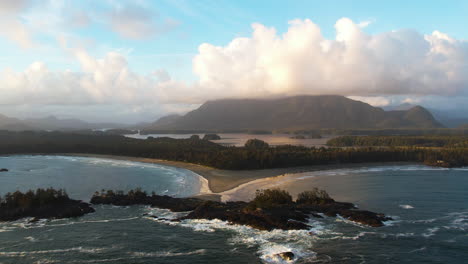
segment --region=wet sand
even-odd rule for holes
[[[410,162],[368,163],[361,163],[339,164],[297,167],[255,170],[223,170],[201,165],[190,163],[157,159],[135,157],[108,155],[89,154],[75,153],[69,153],[65,154],[56,154],[61,155],[88,157],[123,160],[158,164],[187,169],[196,173],[206,179],[208,183],[209,190],[199,195],[200,198],[218,200],[222,192],[228,192],[232,195],[235,190],[235,188],[252,181],[297,173],[324,170],[363,167],[389,165],[402,165],[415,164]]]

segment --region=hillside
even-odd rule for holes
[[[5,130],[18,131],[31,129],[32,128],[20,120],[15,118],[11,118],[4,115],[0,114],[0,130]]]
[[[427,110],[419,106],[414,107],[408,110],[387,111],[359,101],[352,100],[342,96],[325,95],[327,96],[299,96],[276,99],[229,99],[210,101],[183,116],[173,116],[160,119],[147,128],[147,130],[242,130],[277,130],[286,129],[290,130],[330,128],[347,129],[370,128],[427,128],[442,127]]]
[[[112,123],[90,123],[77,119],[60,119],[53,116],[42,118],[31,118],[22,120],[20,119],[8,117],[0,114],[0,130],[20,131],[29,130],[52,130],[56,131],[75,130],[102,129],[100,128],[117,128],[125,126],[121,125]]]

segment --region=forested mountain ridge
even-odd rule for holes
[[[276,130],[286,129],[293,130],[330,128],[345,129],[368,128],[435,128],[443,126],[435,120],[431,113],[421,106],[417,106],[407,110],[389,111],[358,101],[352,100],[343,96],[327,95],[320,96],[297,96],[278,99],[228,99],[209,101],[183,116],[163,117],[146,129],[165,130],[216,130],[243,129]]]

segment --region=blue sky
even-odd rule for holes
[[[96,121],[122,118],[126,122],[147,120],[171,112],[183,112],[200,104],[207,94],[206,100],[224,97],[244,97],[249,95],[249,89],[256,89],[259,84],[267,86],[270,82],[280,87],[262,87],[252,93],[253,97],[289,95],[299,93],[321,94],[331,92],[362,99],[379,106],[412,102],[444,108],[464,107],[459,98],[466,98],[468,82],[460,76],[467,71],[468,1],[265,1],[189,0],[131,1],[105,0],[97,1],[22,0],[0,3],[0,50],[0,71],[9,82],[0,87],[8,96],[0,101],[0,112],[14,116],[43,115],[53,114],[66,117],[80,117]],[[423,66],[413,71],[420,75],[417,80],[399,77],[395,84],[405,86],[398,89],[384,88],[380,91],[372,86],[363,90],[325,81],[323,76],[314,77],[324,86],[337,87],[329,90],[302,88],[311,84],[296,76],[304,76],[303,72],[290,72],[297,60],[284,60],[290,53],[281,55],[281,63],[272,61],[273,68],[267,71],[269,77],[273,71],[280,77],[286,70],[288,82],[266,79],[250,78],[234,84],[230,79],[259,70],[237,61],[225,62],[224,57],[242,56],[257,58],[255,66],[268,55],[269,47],[258,43],[253,46],[264,50],[255,52],[243,45],[233,53],[227,46],[237,38],[253,39],[252,23],[258,23],[267,29],[273,27],[279,40],[292,26],[287,22],[300,18],[305,35],[316,26],[325,41],[338,39],[335,25],[341,18],[349,18],[341,26],[347,30],[354,26],[364,33],[363,41],[378,42],[379,47],[373,47],[371,52],[385,54],[395,49],[401,49],[409,54],[414,53],[415,47],[425,41],[432,44],[428,50],[435,50],[437,40],[445,40],[444,49],[450,44],[457,50],[446,57],[440,67]],[[385,71],[406,72],[411,62],[391,61],[378,55],[378,64],[399,65],[386,67]],[[446,83],[442,80],[430,80],[439,86],[426,89],[418,87],[428,82],[427,77],[439,74],[451,80]],[[394,78],[389,74],[375,73],[379,76],[364,76],[376,86],[386,86],[378,82]],[[310,62],[304,62],[312,76],[320,64]],[[224,75],[226,80],[213,80],[213,71]],[[349,72],[349,69],[330,69],[331,74]],[[439,60],[440,55],[424,58],[421,62]],[[397,32],[388,38],[388,44],[378,36]],[[442,33],[429,40],[425,37],[435,31]],[[152,101],[143,100],[135,94],[145,94],[145,98],[154,97]],[[322,62],[329,67],[334,63],[329,57]],[[204,42],[210,45],[203,53],[199,49]],[[351,58],[360,57],[363,53],[355,53]],[[447,86],[447,92],[436,91]],[[29,113],[39,105],[41,110]],[[279,43],[280,47],[288,47],[286,43]],[[309,56],[309,50],[305,49],[304,54]],[[402,41],[397,46],[393,40]],[[103,114],[95,116],[96,110]],[[198,54],[198,63],[193,62]],[[229,69],[230,64],[237,70]],[[119,83],[113,88],[117,78]],[[352,38],[357,39],[360,32]]]

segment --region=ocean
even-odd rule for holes
[[[468,257],[468,168],[454,169],[442,169],[416,165],[399,165],[328,170],[287,175],[273,179],[257,181],[225,194],[224,199],[251,198],[253,189],[277,187],[286,189],[294,195],[301,191],[314,187],[325,188],[335,200],[353,202],[360,208],[384,213],[394,218],[381,228],[366,227],[340,218],[314,218],[310,220],[311,229],[300,231],[259,231],[245,226],[231,225],[222,221],[188,220],[179,223],[169,221],[185,213],[173,213],[166,210],[141,206],[118,207],[112,206],[94,206],[96,213],[77,218],[29,223],[28,219],[0,224],[0,263],[283,263],[275,254],[291,250],[296,256],[295,263],[465,263]],[[94,192],[101,189],[127,190],[141,186],[146,191],[182,197],[195,195],[206,188],[206,183],[195,173],[182,169],[152,164],[107,159],[53,156],[11,156],[0,158],[0,168],[9,168],[9,172],[0,174],[0,194],[33,188],[46,187],[65,188],[72,198],[88,201]],[[163,217],[169,220],[154,220],[152,215]]]

